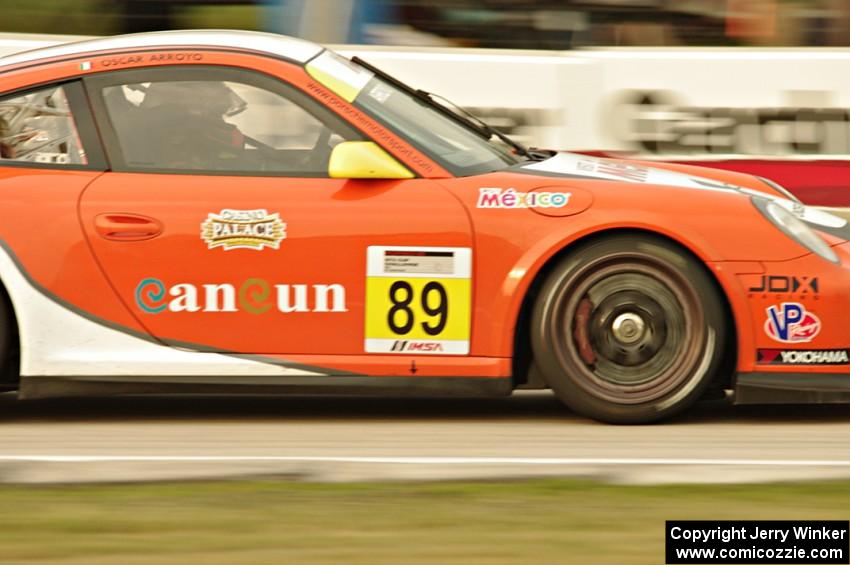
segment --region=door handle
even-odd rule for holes
[[[153,238],[161,234],[163,230],[162,224],[157,220],[143,215],[116,213],[104,213],[96,216],[94,222],[96,232],[105,239],[116,241],[140,241]]]

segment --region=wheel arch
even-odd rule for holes
[[[568,242],[548,257],[535,272],[530,274],[531,280],[525,291],[513,321],[512,373],[515,389],[527,383],[527,377],[533,362],[530,333],[531,314],[541,286],[550,272],[562,259],[575,251],[579,247],[595,241],[619,236],[636,235],[645,235],[660,238],[675,245],[698,262],[709,276],[720,296],[724,309],[727,333],[729,337],[727,351],[723,360],[721,373],[724,379],[715,385],[720,392],[731,385],[738,359],[738,318],[729,297],[730,290],[697,252],[688,244],[667,234],[645,228],[629,227],[607,228],[584,234]]]

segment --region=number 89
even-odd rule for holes
[[[415,322],[414,313],[410,306],[414,299],[414,290],[408,281],[394,281],[389,290],[389,296],[392,306],[388,311],[387,320],[390,329],[397,335],[406,335],[412,330]],[[433,325],[426,321],[419,324],[428,335],[433,336],[440,334],[446,326],[448,311],[448,299],[446,291],[441,283],[434,281],[430,281],[423,287],[420,299],[422,309],[430,318],[439,317]],[[431,296],[436,293],[437,297],[436,307],[431,305]],[[399,323],[399,317],[403,323]]]

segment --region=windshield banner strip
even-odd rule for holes
[[[308,63],[305,68],[312,77],[349,103],[353,102],[366,85],[374,76],[372,72],[356,65],[337,54],[330,51],[326,51]]]

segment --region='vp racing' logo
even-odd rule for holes
[[[781,306],[773,305],[766,309],[768,318],[765,324],[765,331],[769,337],[779,342],[788,343],[810,342],[819,332],[821,328],[821,323],[817,316],[807,311],[802,304],[793,302],[783,302]]]

